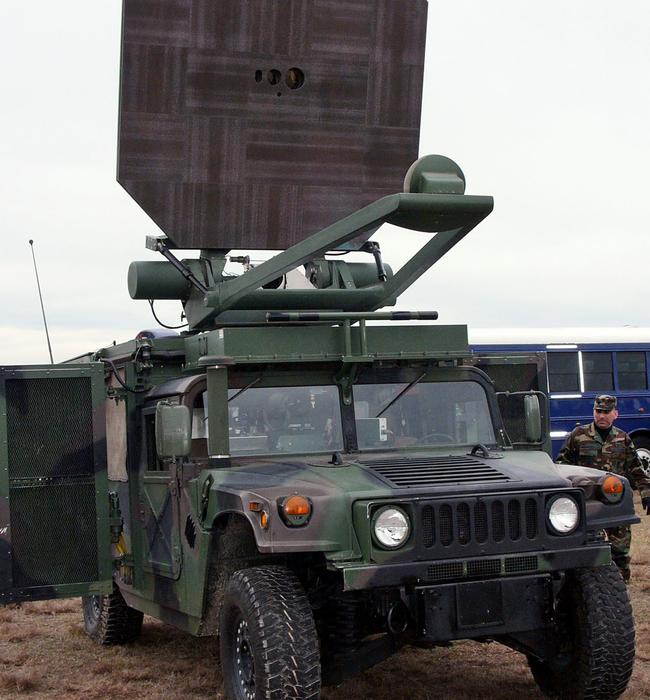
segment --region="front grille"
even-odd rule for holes
[[[437,486],[449,484],[507,482],[513,480],[494,467],[470,456],[447,456],[443,457],[411,458],[393,458],[362,461],[358,462],[380,476],[394,487],[411,488]]]
[[[472,544],[481,545],[492,543],[498,544],[526,540],[531,542],[538,537],[541,504],[534,497],[523,495],[515,495],[510,497],[485,497],[426,504],[420,509],[420,520],[422,533],[421,544],[426,549],[431,549],[437,546],[448,547],[455,545],[467,546]]]

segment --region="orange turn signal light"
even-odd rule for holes
[[[613,475],[609,475],[604,478],[600,485],[603,496],[610,502],[617,502],[622,498],[624,491],[624,482],[617,476]]]
[[[613,476],[609,476],[604,479],[603,485],[603,489],[604,493],[615,495],[623,494],[624,489],[624,485],[620,478]]]
[[[286,515],[293,516],[308,516],[311,512],[311,504],[307,499],[301,496],[295,495],[288,498],[283,505],[283,509]]]
[[[260,522],[261,526],[263,529],[267,529],[269,524],[269,515],[264,509],[261,513],[260,518]]]
[[[310,520],[312,513],[312,503],[310,499],[299,495],[292,495],[278,501],[279,512],[285,524],[290,527],[300,527],[306,525]]]

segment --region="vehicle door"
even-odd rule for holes
[[[182,565],[182,553],[179,524],[180,520],[179,509],[180,498],[178,465],[173,459],[159,459],[156,451],[155,422],[156,401],[144,407],[141,416],[142,431],[140,467],[140,515],[142,520],[143,552],[143,571],[173,579],[179,579]]]
[[[104,369],[101,363],[0,367],[0,603],[107,593],[112,592],[112,577],[108,487],[106,462]]]

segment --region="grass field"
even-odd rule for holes
[[[110,698],[116,700],[223,698],[215,640],[193,638],[146,617],[142,635],[136,643],[123,647],[99,648],[87,638],[83,630],[80,601],[70,600],[26,604],[0,609],[0,698],[95,700]],[[400,700],[494,698],[513,700],[542,697],[533,682],[523,657],[499,645],[458,642],[451,647],[432,650],[406,649],[361,676],[338,687],[323,690],[325,700]],[[637,653],[634,675],[624,698],[634,700],[650,698],[650,517],[634,528],[632,598],[636,620]]]

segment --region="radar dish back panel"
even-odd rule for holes
[[[124,0],[118,181],[179,248],[227,248],[284,249],[384,195],[401,190],[404,174],[418,153],[427,8],[425,0]]]

